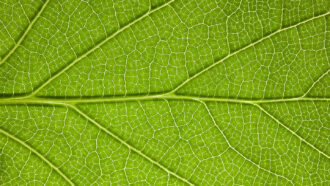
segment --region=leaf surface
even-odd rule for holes
[[[229,1],[147,0],[125,1],[57,1],[46,0],[27,3],[23,1],[0,1],[0,163],[0,183],[4,185],[110,185],[272,185],[330,185],[329,136],[330,132],[329,99],[329,40],[329,3],[325,1]]]

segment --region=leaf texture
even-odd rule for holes
[[[0,2],[0,185],[231,185],[330,185],[330,163],[329,66],[330,30],[329,2],[320,0],[308,1],[242,1],[208,0],[196,1],[184,0],[84,1],[48,0],[27,2],[10,0]]]

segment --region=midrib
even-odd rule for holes
[[[167,94],[144,95],[130,96],[94,97],[72,98],[41,97],[33,96],[10,97],[4,98],[0,98],[0,104],[42,104],[55,105],[68,104],[91,103],[98,103],[115,102],[136,101],[159,100],[181,100],[192,101],[215,102],[229,102],[236,103],[253,104],[264,103],[281,102],[304,101],[330,101],[330,98],[301,97],[285,98],[263,99],[242,99],[238,98],[236,99],[232,98],[210,97],[203,96],[183,95],[179,95],[171,93],[165,93]]]

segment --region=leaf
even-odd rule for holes
[[[325,1],[215,1],[211,0],[195,1],[182,0],[86,1],[29,1],[0,1],[0,148],[0,185],[126,185],[130,184],[151,185],[330,185],[329,136],[330,132],[329,99],[329,37],[329,3]]]

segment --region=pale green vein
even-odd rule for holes
[[[184,182],[190,185],[194,185],[189,181],[181,176],[173,172],[167,168],[156,161],[152,159],[145,154],[129,144],[118,136],[107,129],[97,122],[91,118],[77,107],[73,105],[69,105],[67,106],[71,108],[74,110],[79,114],[92,123],[100,129],[118,141],[124,145],[129,149],[135,152],[153,164],[157,166],[161,169],[165,171],[169,174],[170,174]]]
[[[224,133],[223,132],[219,127],[216,122],[208,107],[205,102],[201,101],[199,102],[202,104],[203,104],[214,125],[224,138],[229,147],[240,156],[246,160],[247,161],[254,165],[260,169],[271,174],[284,179],[291,183],[293,186],[293,184],[292,180],[291,180],[286,177],[282,175],[280,175],[270,170],[266,169],[262,167],[258,164],[246,157],[241,153],[234,147],[231,144]]]
[[[41,8],[37,14],[30,23],[27,28],[24,32],[22,36],[20,38],[16,43],[14,46],[0,62],[0,65],[4,63],[16,50],[20,45],[25,38],[26,36],[32,28],[35,23],[41,15],[47,6],[50,1],[51,0],[46,0],[46,1]]]
[[[23,146],[28,149],[36,155],[41,159],[53,169],[61,176],[71,185],[75,185],[63,172],[52,163],[45,157],[32,147],[30,146],[26,143],[20,139],[13,135],[0,128],[0,133],[4,134],[6,136],[15,141]]]
[[[313,17],[297,23],[293,25],[283,28],[281,28],[264,37],[261,38],[252,43],[241,48],[219,60],[215,62],[211,65],[203,69],[197,73],[187,79],[181,83],[172,90],[171,89],[170,93],[174,93],[176,92],[185,85],[189,82],[208,71],[216,66],[221,63],[233,56],[236,55],[241,52],[260,43],[265,40],[279,33],[290,29],[314,20],[319,18],[324,17],[330,14],[330,12],[326,12],[326,13]]]
[[[288,98],[270,99],[254,100],[244,99],[222,98],[218,98],[195,96],[188,96],[172,94],[160,94],[156,95],[148,95],[136,96],[114,97],[100,97],[92,98],[94,97],[76,98],[59,98],[37,97],[32,97],[28,96],[24,97],[18,97],[0,98],[0,104],[31,104],[35,103],[40,104],[55,104],[59,105],[68,104],[91,103],[101,103],[114,102],[135,101],[139,101],[160,99],[173,100],[193,100],[197,101],[220,102],[228,102],[249,104],[268,103],[284,102],[305,101],[330,101],[330,98],[322,98],[302,97]]]
[[[329,159],[329,156],[325,153],[316,147],[312,144],[307,141],[295,132],[285,125],[274,116],[271,114],[260,105],[258,104],[253,104],[257,107],[264,113],[271,118],[281,126],[283,127],[287,130],[292,134],[305,143],[313,149],[316,150],[316,151],[324,156]]]
[[[327,75],[330,70],[329,68],[325,73],[324,73],[315,81],[313,83],[309,88],[301,97],[306,97],[307,94],[314,88],[317,83]]]
[[[133,25],[147,17],[151,14],[167,6],[173,2],[175,1],[173,0],[172,0],[168,2],[163,4],[164,5],[159,6],[156,8],[151,10],[146,13],[128,24],[123,27],[122,27],[99,43],[77,58],[72,62],[64,68],[52,76],[42,84],[36,89],[30,93],[31,96],[35,95],[42,89],[50,83],[57,78],[62,74],[68,70],[81,60],[86,57],[93,52],[98,49],[110,40],[116,36],[132,26]]]

